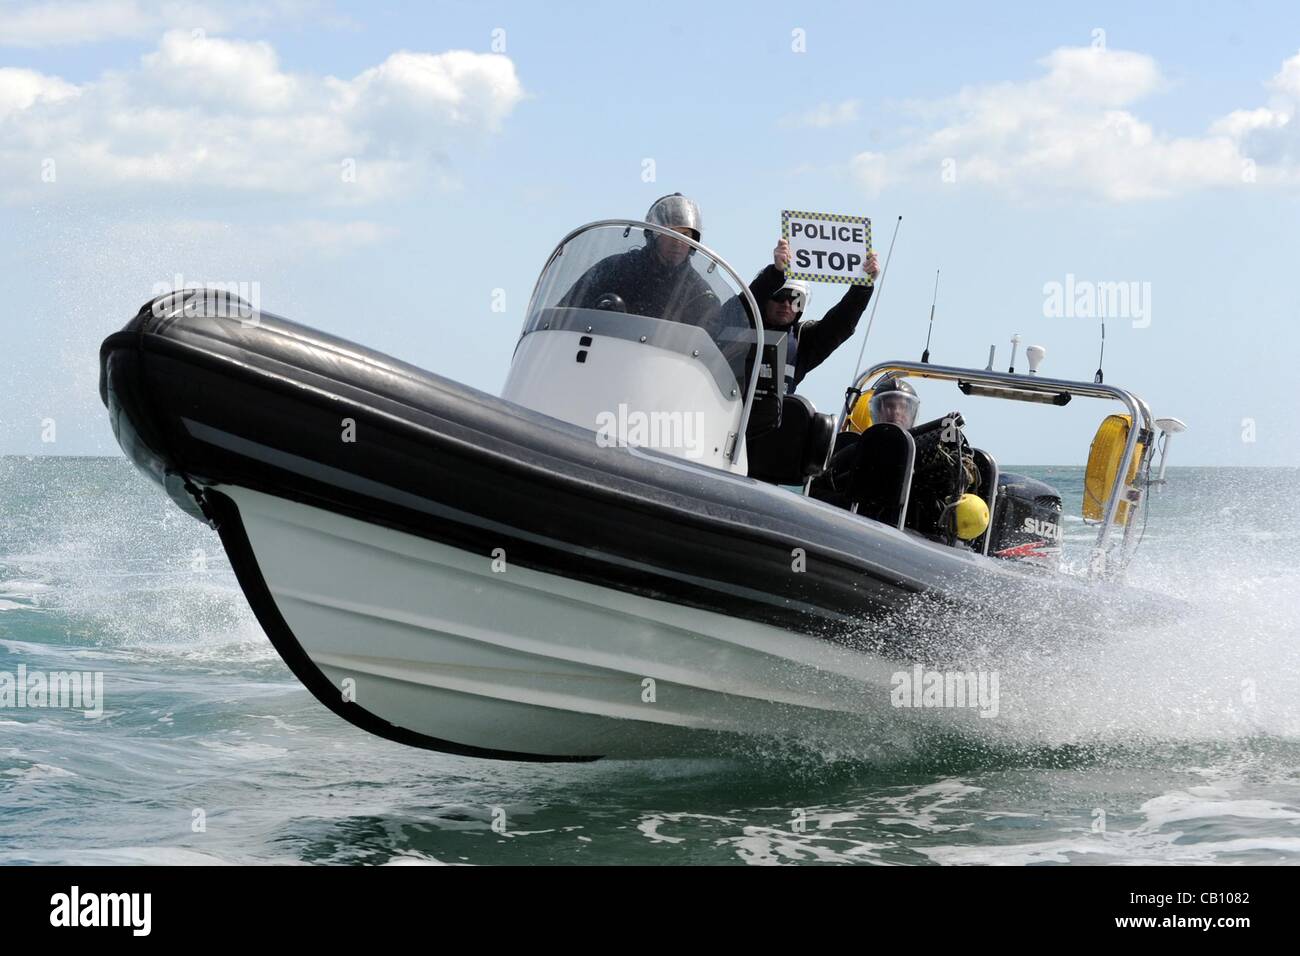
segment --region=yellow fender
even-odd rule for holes
[[[1104,419],[1099,427],[1091,445],[1086,469],[1083,508],[1083,516],[1086,520],[1099,521],[1104,520],[1107,501],[1121,462],[1132,424],[1131,417],[1126,414],[1113,414]],[[1125,487],[1132,485],[1143,456],[1143,446],[1140,441],[1136,446],[1134,456],[1125,479]],[[1129,515],[1129,501],[1121,500],[1116,512],[1115,523],[1121,526],[1126,525]]]

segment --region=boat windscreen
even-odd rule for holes
[[[707,337],[696,337],[705,350],[712,344],[723,361],[717,363],[739,395],[747,394],[747,376],[757,351],[757,323],[739,283],[730,268],[701,248],[683,241],[670,232],[652,229],[645,224],[619,221],[593,224],[571,235],[551,258],[537,283],[525,323],[525,333],[544,327],[553,328],[569,313],[579,327],[586,310],[644,317],[703,330]]]

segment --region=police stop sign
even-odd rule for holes
[[[786,271],[787,278],[809,281],[857,284],[870,284],[872,280],[864,271],[864,264],[871,247],[871,223],[868,217],[795,211],[782,211],[782,236],[790,244],[790,261]]]

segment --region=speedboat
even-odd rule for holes
[[[437,751],[516,760],[581,760],[705,753],[758,741],[874,739],[902,718],[897,681],[915,667],[962,663],[961,641],[943,637],[939,618],[987,621],[1025,604],[1094,613],[1098,587],[1114,586],[1128,561],[1159,435],[1171,434],[1134,393],[1112,385],[902,361],[882,362],[860,373],[835,417],[785,389],[784,334],[763,329],[758,305],[737,272],[712,249],[649,222],[605,219],[574,230],[559,243],[538,278],[501,396],[488,394],[250,306],[233,293],[187,288],[154,298],[102,345],[100,391],[121,449],[185,511],[216,529],[244,594],[271,642],[300,681],[332,712],[381,737]],[[992,454],[964,445],[959,417],[912,429],[863,420],[871,384],[885,374],[954,383],[963,393],[1059,405],[1083,397],[1119,403],[1094,442],[1087,477],[1098,540],[1087,569],[1061,570],[1061,496],[1043,482],[1000,471]],[[645,262],[655,242],[685,243],[689,257],[670,290]],[[935,468],[953,460],[975,466],[974,480],[961,495],[933,492]],[[984,521],[958,535],[951,505],[985,507]],[[947,726],[981,718],[971,707],[934,713]],[[603,288],[614,261],[621,263],[623,288]],[[959,454],[944,458],[940,432]]]

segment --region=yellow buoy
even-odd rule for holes
[[[967,493],[962,495],[955,507],[956,523],[956,531],[959,538],[966,541],[970,541],[984,533],[990,522],[989,510],[985,501],[975,494]]]

